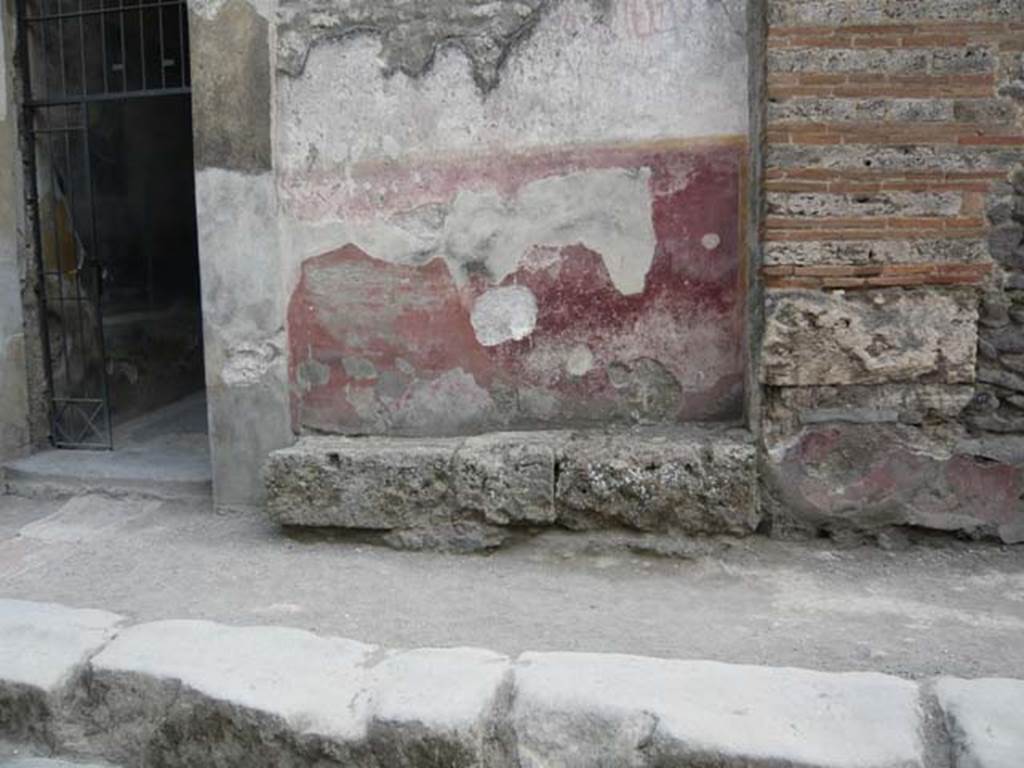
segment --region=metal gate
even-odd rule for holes
[[[190,93],[186,0],[17,0],[19,59],[22,77],[23,131],[26,138],[26,201],[34,242],[42,324],[44,366],[50,395],[51,440],[59,448],[113,448],[102,311],[104,269],[103,244],[97,233],[90,130],[101,102]]]

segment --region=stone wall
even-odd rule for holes
[[[20,455],[28,450],[30,442],[28,418],[27,376],[25,368],[25,338],[22,317],[21,288],[22,283],[19,253],[19,224],[21,220],[21,201],[17,170],[20,164],[17,134],[18,113],[15,102],[13,5],[5,1],[0,3],[0,168],[4,169],[0,176],[0,459]]]
[[[218,504],[245,505],[261,501],[259,470],[269,451],[305,434],[464,434],[497,429],[741,419],[745,386],[743,185],[746,173],[747,65],[743,0],[651,4],[645,0],[528,0],[524,2],[356,2],[196,0],[191,4],[199,229],[215,485]]]
[[[987,213],[993,226],[989,239],[990,251],[996,266],[996,276],[983,295],[980,308],[978,384],[976,397],[965,413],[966,424],[974,431],[1001,434],[1024,434],[1024,166],[1020,166],[1011,174],[1008,185],[999,185]],[[1024,102],[1024,85],[1020,96]]]
[[[1024,10],[1016,0],[800,2],[768,0],[764,233],[762,246],[765,316],[760,377],[765,388],[766,496],[776,527],[833,531],[913,525],[999,535],[1009,541],[1024,539],[1024,453],[1019,440],[983,436],[986,431],[1005,433],[1017,429],[1020,379],[1015,353],[1024,343],[1012,304],[1022,254],[1019,200],[1014,204],[1008,175],[1024,154],[1023,72]]]

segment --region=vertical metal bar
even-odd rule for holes
[[[181,87],[185,87],[187,82],[185,65],[186,55],[185,39],[188,19],[185,10],[185,2],[178,3],[179,35],[179,68],[181,81],[180,82]]]
[[[97,243],[94,191],[91,163],[89,105],[83,105],[83,134],[86,181],[86,194],[90,223],[90,252],[92,256],[96,292],[94,301],[96,342],[98,347],[101,391],[100,395],[103,401],[106,444],[109,449],[113,449],[113,443],[109,387],[106,365],[107,359],[102,308],[102,264]]]
[[[107,52],[106,29],[108,18],[106,11],[106,0],[100,0],[100,13],[98,17],[100,23],[101,43],[101,59],[102,71],[103,93],[109,94],[109,86]]]
[[[79,0],[78,4],[80,15],[78,19],[80,36],[79,37],[80,49],[81,71],[80,75],[81,79],[81,92],[84,97],[88,94],[88,76],[86,50],[86,43],[84,25],[84,0]]]
[[[61,81],[61,95],[65,97],[69,96],[67,88],[64,31],[63,18],[58,14],[58,48],[61,71],[60,83]],[[60,2],[57,0],[58,13],[60,12]]]
[[[147,82],[146,67],[146,56],[143,11],[140,0],[140,6],[138,10],[139,26],[140,52],[140,57],[142,77],[142,90],[146,90],[148,86]]]
[[[55,145],[56,132],[48,133],[50,149],[51,203],[51,215],[53,235],[55,270],[58,280],[58,297],[59,315],[62,325],[64,321],[65,301],[60,248],[60,235],[58,226],[57,207],[57,192],[59,185],[56,170],[56,163],[57,153]],[[67,333],[61,332],[61,349],[64,361],[65,385],[70,391],[70,358],[67,346]],[[54,382],[54,396],[56,399],[56,386]],[[44,271],[44,281],[46,275]]]
[[[160,60],[161,88],[166,88],[166,68],[165,64],[166,60],[165,53],[164,28],[164,9],[163,5],[157,5],[156,10],[158,17],[159,53]]]
[[[42,239],[38,191],[37,151],[34,118],[34,113],[30,107],[24,106],[20,113],[23,142],[22,160],[24,165],[26,190],[26,206],[31,228],[38,283],[36,289],[38,302],[39,328],[42,345],[44,374],[49,390],[47,400],[47,413],[51,432],[50,439],[53,443],[53,388],[52,355],[47,325],[48,309],[48,299],[46,295],[45,268],[42,250]],[[26,0],[17,0],[16,5],[17,18],[19,22],[17,30],[18,48],[24,103],[31,101],[33,97],[28,31],[28,25],[24,21],[26,15]],[[44,67],[46,59],[44,50],[43,57]],[[46,81],[44,68],[44,90]],[[45,36],[45,21],[43,25]]]
[[[126,44],[126,20],[124,10],[124,0],[119,0],[120,30],[121,63],[122,79],[122,92],[127,91],[127,67]]]
[[[82,299],[80,287],[80,280],[81,264],[78,259],[78,230],[76,218],[77,210],[72,162],[70,119],[67,118],[70,107],[64,106],[65,128],[64,135],[66,179],[72,247],[73,255],[75,259],[73,299],[78,320],[79,354],[75,357],[80,357],[82,376],[81,389],[77,394],[88,398],[86,387],[86,371],[87,355],[86,351],[84,321],[82,314]]]
[[[48,22],[42,21],[40,25],[42,32],[42,44],[41,48],[42,58],[42,85],[43,91],[42,98],[46,98],[50,95],[49,68],[48,50],[49,44],[47,30]],[[26,100],[31,100],[26,93]],[[30,55],[26,51],[26,58]],[[45,5],[43,7],[45,11]]]

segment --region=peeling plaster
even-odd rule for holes
[[[493,289],[481,295],[474,305],[471,316],[471,321],[477,340],[485,347],[495,346],[504,342],[523,339],[532,333],[536,325],[538,307],[535,296],[528,288],[520,286],[507,286]]]
[[[278,347],[268,342],[258,343],[243,342],[228,350],[225,362],[221,374],[222,382],[229,386],[241,386],[258,384],[269,372],[280,352]]]
[[[582,245],[600,254],[616,288],[625,295],[641,293],[654,257],[656,242],[649,185],[651,170],[617,168],[583,171],[540,179],[525,185],[510,198],[493,189],[459,191],[449,205],[427,205],[386,218],[358,219],[316,227],[293,225],[291,252],[315,254],[339,242],[350,242],[392,264],[422,265],[437,257],[444,259],[458,287],[464,286],[473,275],[482,273],[495,285],[517,270],[535,248]]]
[[[389,76],[399,71],[410,77],[418,77],[430,70],[439,49],[456,48],[470,60],[476,85],[484,94],[497,86],[500,70],[513,47],[530,36],[543,15],[558,0],[496,0],[484,4],[476,0],[420,0],[411,3],[392,0],[352,0],[342,3],[332,0],[284,0],[279,11],[278,69],[293,78],[302,75],[311,49],[325,40],[340,40],[353,35],[373,35],[380,40],[383,71]],[[600,19],[608,12],[609,0],[589,0]]]
[[[584,376],[592,370],[594,365],[594,356],[590,349],[585,345],[580,344],[572,348],[567,357],[565,366],[568,373],[573,376],[578,377]]]

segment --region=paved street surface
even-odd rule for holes
[[[207,506],[86,496],[63,502],[0,497],[0,596],[114,611],[137,621],[198,618],[238,625],[285,625],[391,647],[476,646],[511,654],[527,651],[588,651],[838,670],[875,670],[915,678],[938,675],[1024,677],[1024,548],[954,542],[916,544],[896,552],[870,547],[840,548],[828,542],[782,543],[760,539],[703,543],[688,558],[657,558],[618,550],[584,552],[575,537],[544,538],[487,556],[454,556],[405,552],[335,540],[288,537],[257,516],[215,513]]]

